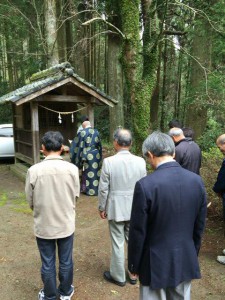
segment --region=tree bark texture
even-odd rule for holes
[[[56,0],[45,0],[45,21],[46,39],[48,50],[48,67],[50,67],[59,63],[59,57],[57,43],[57,29],[56,8]]]
[[[124,106],[123,97],[123,76],[122,67],[119,60],[120,55],[121,51],[121,38],[112,34],[108,36],[108,74],[108,88],[107,93],[119,102],[113,108],[109,108],[110,122],[110,140],[112,140],[114,130],[119,126],[124,126],[124,117],[123,104]]]
[[[149,132],[150,118],[150,103],[152,94],[155,84],[155,69],[157,66],[157,57],[158,59],[157,49],[158,45],[154,43],[155,31],[152,31],[151,22],[152,16],[150,2],[148,7],[147,5],[148,11],[144,13],[146,17],[143,38],[143,55],[140,55],[141,44],[140,43],[139,13],[140,1],[132,1],[126,0],[122,0],[120,3],[122,25],[122,29],[125,36],[123,47],[123,65],[130,97],[130,101],[132,108],[132,119],[136,152],[140,154],[143,141],[147,136]]]
[[[210,35],[210,29],[207,21],[203,18],[197,16],[192,45],[192,49],[191,53],[192,57],[191,64],[190,83],[189,96],[189,104],[187,108],[186,115],[186,126],[190,127],[194,130],[196,139],[203,133],[206,126],[207,120],[207,111],[206,100],[208,96],[206,91],[207,79],[207,73],[210,66],[209,64],[210,60],[210,54],[209,52],[211,40]]]

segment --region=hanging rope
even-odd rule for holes
[[[77,110],[68,112],[58,111],[51,109],[47,107],[43,106],[39,104],[38,106],[39,106],[47,110],[60,114],[66,114],[64,115],[68,114],[72,114],[87,108],[88,106],[83,107]]]
[[[39,104],[38,106],[39,106],[45,109],[53,112],[58,114],[58,119],[60,124],[62,123],[62,119],[61,115],[66,115],[71,114],[71,118],[73,124],[74,121],[74,113],[75,113],[82,110],[87,108],[88,106],[83,107],[77,110],[68,112],[58,111],[51,109],[47,107],[43,106]]]

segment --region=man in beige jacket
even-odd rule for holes
[[[132,137],[130,131],[125,129],[119,129],[115,131],[113,144],[117,154],[113,156],[104,159],[101,174],[98,194],[100,215],[102,219],[108,219],[109,228],[112,245],[112,253],[111,257],[110,270],[104,272],[104,278],[110,282],[123,287],[126,283],[126,277],[124,263],[124,244],[125,240],[128,241],[130,219],[134,188],[136,182],[146,175],[146,164],[143,158],[131,154],[129,150],[132,142]],[[129,280],[131,284],[135,284],[138,280],[130,275]]]
[[[27,175],[25,189],[27,201],[33,211],[34,221],[34,232],[42,261],[41,274],[44,288],[39,291],[38,300],[56,300],[58,296],[63,300],[70,300],[74,292],[73,281],[73,261],[72,257],[75,226],[75,203],[80,191],[78,167],[68,162],[64,161],[60,155],[63,149],[63,137],[60,132],[49,131],[45,133],[42,139],[42,148],[43,152],[46,157],[43,161],[29,168]],[[55,264],[56,252],[56,246],[58,247],[59,265],[59,285],[57,290],[56,281],[56,268]]]

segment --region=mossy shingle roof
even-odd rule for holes
[[[89,88],[108,100],[114,104],[118,102],[97,88],[93,85],[82,78],[75,73],[69,62],[65,62],[52,67],[34,74],[32,76],[29,83],[22,87],[17,89],[14,91],[0,97],[0,104],[8,101],[15,102],[15,103],[19,100],[36,92],[40,91],[44,88],[48,86],[61,81],[69,77],[72,77]]]

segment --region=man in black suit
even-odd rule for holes
[[[199,147],[192,139],[188,138],[185,137],[181,128],[177,128],[175,127],[170,129],[169,134],[172,138],[174,140],[175,146],[175,159],[182,167],[199,175],[200,173],[201,162],[202,156],[201,151]]]
[[[223,218],[225,223],[225,159],[223,159],[223,161],[217,177],[217,179],[213,187],[213,191],[220,197],[221,197],[223,206]],[[223,134],[218,137],[216,142],[217,146],[220,150],[223,155],[225,156],[225,134]],[[220,256],[217,256],[217,261],[222,264],[225,264],[225,256]],[[225,255],[225,249],[222,251],[224,255]],[[225,233],[225,227],[224,229],[224,235]]]
[[[200,248],[202,235],[204,230],[207,206],[206,203],[206,193],[202,180],[200,176],[181,167],[173,158],[175,149],[173,141],[168,135],[160,132],[153,132],[144,142],[142,148],[143,153],[148,159],[151,165],[155,171],[137,182],[135,187],[131,217],[128,250],[128,267],[131,273],[139,275],[140,285],[140,300],[147,300],[166,299],[174,300],[183,299],[187,300],[190,299],[191,279],[197,279],[201,277],[198,259],[198,255]]]

